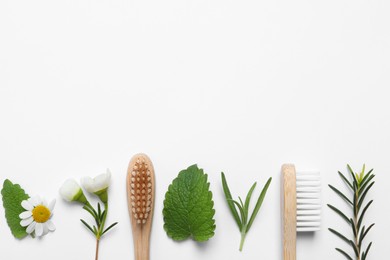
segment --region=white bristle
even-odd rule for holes
[[[319,172],[296,172],[296,184],[297,206],[297,232],[311,232],[315,231],[320,230],[321,220],[321,181]]]

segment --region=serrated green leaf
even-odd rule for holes
[[[14,184],[8,179],[4,181],[3,186],[1,193],[2,194],[3,206],[5,210],[5,216],[7,220],[8,225],[12,233],[16,238],[21,239],[27,236],[26,227],[22,227],[20,224],[20,220],[19,215],[26,210],[21,206],[21,202],[28,199],[29,197],[22,188],[18,184]]]
[[[165,195],[163,214],[164,218],[164,228],[168,236],[177,241],[184,240],[191,237],[196,241],[206,241],[214,236],[214,232],[216,227],[214,217],[215,211],[213,207],[214,203],[212,199],[212,193],[209,189],[209,184],[207,181],[207,175],[200,169],[195,164],[182,171],[173,181]]]

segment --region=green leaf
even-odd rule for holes
[[[346,221],[350,224],[351,224],[350,219],[343,213],[338,209],[335,207],[329,204],[327,204],[329,208],[330,208],[338,214]]]
[[[374,174],[370,176],[359,189],[359,196],[364,193],[365,189],[365,188],[375,176]]]
[[[248,223],[246,231],[247,233],[251,227],[253,223],[255,218],[259,211],[265,197],[268,189],[271,183],[272,179],[272,177],[270,177],[267,182],[264,186],[260,195],[258,199],[254,209]]]
[[[257,183],[255,182],[250,189],[246,197],[245,203],[244,207],[246,211],[246,215],[249,215],[249,207],[252,194],[255,188]]]
[[[81,219],[80,220],[95,236],[97,232],[95,226],[94,229],[83,220]]]
[[[341,192],[336,188],[333,186],[329,184],[328,186],[337,194],[343,199],[352,205],[353,205],[352,201],[349,199]]]
[[[353,179],[353,182],[356,187],[360,187],[358,185],[358,182],[354,173],[352,169],[348,163],[347,166],[347,167]]]
[[[210,185],[207,180],[207,175],[200,169],[195,164],[181,171],[169,187],[165,195],[163,212],[164,222],[164,228],[168,236],[175,240],[184,240],[191,237],[196,241],[206,241],[214,236],[214,232],[216,227],[214,217],[215,211],[213,207],[214,203],[212,199],[212,193],[209,189]]]
[[[244,209],[240,203],[236,201],[232,200],[232,201],[238,208],[241,216],[242,222],[245,227],[246,224],[246,214]]]
[[[5,216],[9,227],[12,233],[16,238],[21,239],[28,235],[26,232],[26,227],[22,227],[20,224],[21,218],[20,220],[19,216],[22,212],[26,211],[21,205],[22,201],[28,199],[29,197],[22,188],[18,184],[14,184],[8,179],[4,181],[3,186],[1,193],[2,194],[3,206],[5,210]]]
[[[368,192],[375,183],[375,181],[371,183],[366,189],[359,200],[358,205],[358,209],[359,211],[365,198]]]
[[[328,228],[328,230],[343,240],[347,243],[349,244],[350,242],[350,240],[343,235],[337,231],[331,228]]]
[[[111,229],[116,225],[119,223],[117,222],[116,222],[112,224],[106,229],[104,231],[102,234],[103,235]]]
[[[371,200],[365,207],[360,215],[357,225],[358,230],[359,230],[365,214],[370,205],[372,204],[373,200]]]
[[[338,172],[340,176],[348,186],[352,189],[353,189],[353,187],[349,180],[339,171]]]
[[[347,259],[352,260],[353,260],[353,258],[349,256],[346,252],[339,248],[337,248],[335,249],[347,258]]]
[[[365,260],[372,245],[372,243],[371,241],[367,248],[363,254],[362,260]]]
[[[242,224],[237,211],[235,207],[233,201],[232,203],[232,198],[230,190],[227,183],[226,178],[223,172],[221,172],[222,184],[225,196],[230,210],[240,230],[241,230],[242,226]]]
[[[361,245],[361,244],[368,233],[375,224],[374,222],[373,224],[371,224],[363,233],[362,231],[362,235],[360,237],[359,242],[360,240],[359,244]]]

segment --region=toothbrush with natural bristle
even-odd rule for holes
[[[296,260],[296,240],[297,232],[312,232],[320,230],[321,216],[321,201],[320,196],[321,188],[320,173],[315,171],[296,172],[294,164],[284,164],[282,167],[282,182],[283,192],[282,196],[283,230],[283,252],[284,260]]]
[[[134,245],[135,256],[135,260],[149,260],[150,237],[153,214],[155,189],[155,184],[154,169],[151,161],[147,155],[143,154],[136,154],[129,162],[126,185],[127,191],[128,208],[131,221]]]

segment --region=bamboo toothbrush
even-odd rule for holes
[[[282,207],[283,217],[282,221],[283,237],[283,260],[296,260],[296,244],[297,232],[311,232],[320,230],[321,214],[321,202],[320,197],[321,185],[319,172],[296,172],[294,164],[284,164],[282,167],[282,186],[283,190],[282,199]]]
[[[150,237],[153,214],[155,189],[155,184],[154,169],[151,161],[147,155],[143,154],[136,154],[129,162],[126,185],[127,187],[127,192],[128,208],[131,221],[134,245],[135,256],[135,260],[149,260]]]

